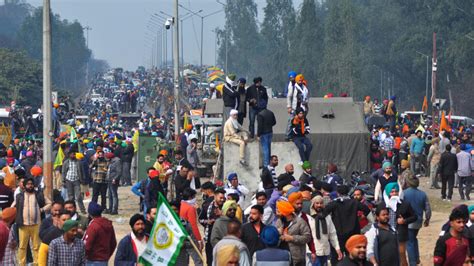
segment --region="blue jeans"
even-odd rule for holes
[[[86,266],[106,266],[108,265],[108,261],[91,261],[87,260],[86,262]]]
[[[255,134],[255,121],[257,114],[261,111],[252,107],[250,107],[249,110],[249,127],[250,137],[253,138],[254,138]]]
[[[310,261],[312,266],[327,266],[328,258],[328,256],[317,256],[315,261],[313,262],[311,262],[311,256],[310,254],[307,254],[307,262]]]
[[[300,154],[301,161],[309,161],[313,146],[312,145],[309,139],[305,137],[294,137],[293,140],[299,151],[299,156]]]
[[[260,143],[262,151],[263,159],[263,167],[267,167],[269,163],[271,154],[271,151],[272,133],[268,133],[266,134],[262,134],[260,137]]]
[[[411,266],[416,266],[419,259],[419,248],[418,244],[417,235],[419,231],[419,229],[408,229],[408,234],[407,249],[409,264]]]
[[[113,183],[109,182],[108,187],[109,208],[109,211],[112,212],[118,212],[118,181],[119,183],[118,179],[116,184],[111,184]]]

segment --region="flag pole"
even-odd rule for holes
[[[201,252],[196,245],[190,236],[188,235],[187,239],[188,239],[195,250],[198,254],[204,264],[204,258],[201,253]]]

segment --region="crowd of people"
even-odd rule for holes
[[[379,107],[367,97],[362,105],[367,118],[378,112],[386,118],[386,125],[372,129],[370,147],[371,175],[367,181],[374,184],[374,199],[367,197],[365,189],[349,187],[333,162],[329,164],[325,178],[313,175],[310,160],[312,155],[311,132],[307,116],[309,112],[309,90],[303,75],[290,71],[286,95],[288,113],[287,136],[299,150],[299,165],[286,164],[282,173],[277,173],[278,156],[271,152],[273,128],[277,122],[274,113],[267,108],[269,96],[261,77],[253,78],[253,85],[247,86],[245,79],[232,74],[227,75],[221,94],[212,87],[205,93],[195,93],[195,84],[187,87],[189,97],[198,97],[201,104],[204,98],[223,97],[223,141],[240,146],[239,161],[246,168],[245,148],[248,141],[258,140],[262,148],[263,164],[258,191],[250,191],[235,171],[202,183],[198,174],[197,138],[192,125],[188,125],[176,139],[172,136],[172,84],[167,71],[155,70],[133,72],[113,71],[108,79],[100,75],[93,84],[92,93],[80,102],[80,108],[56,105],[55,112],[62,113],[61,122],[67,125],[56,134],[54,144],[53,198],[44,194],[44,182],[42,170],[42,142],[24,137],[14,137],[10,145],[0,145],[0,206],[2,210],[0,226],[0,265],[25,265],[30,262],[39,265],[109,265],[114,254],[113,265],[138,265],[152,233],[160,193],[164,196],[191,238],[186,239],[174,264],[179,265],[217,265],[350,265],[419,265],[421,260],[417,236],[421,228],[430,225],[431,211],[428,195],[419,187],[425,175],[429,175],[432,188],[437,189],[441,180],[443,200],[452,200],[454,187],[457,183],[461,200],[469,200],[472,181],[472,137],[468,128],[446,129],[431,121],[400,119],[396,110],[396,96]],[[433,259],[435,265],[462,265],[470,262],[474,250],[474,206],[467,203],[453,209],[437,241]],[[142,134],[155,136],[169,142],[176,141],[176,145],[161,150],[145,176],[136,176],[136,136]],[[118,241],[111,217],[120,214],[119,186],[129,187],[140,203],[129,220],[130,232]],[[139,114],[133,121],[122,120],[117,112]],[[75,118],[82,113],[90,117],[85,122]],[[294,177],[295,167],[301,167],[301,177]],[[249,129],[241,126],[247,117],[247,102]],[[105,97],[90,98],[94,93]],[[84,203],[84,197],[89,197],[90,203]]]

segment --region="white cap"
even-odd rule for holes
[[[234,109],[233,108],[230,112],[231,117],[233,115],[238,114],[238,111]]]
[[[215,88],[217,86],[213,83],[210,83],[210,88]]]

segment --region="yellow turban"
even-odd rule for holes
[[[302,74],[298,74],[295,79],[296,82],[299,83],[300,83],[304,81],[304,76]]]
[[[223,215],[227,215],[227,211],[230,207],[231,208],[237,209],[238,205],[237,204],[234,200],[227,200],[224,204],[222,208],[222,211]]]
[[[227,266],[229,261],[232,259],[236,259],[239,260],[240,258],[240,252],[239,248],[235,245],[224,245],[217,250],[217,254],[216,258],[217,266]]]

